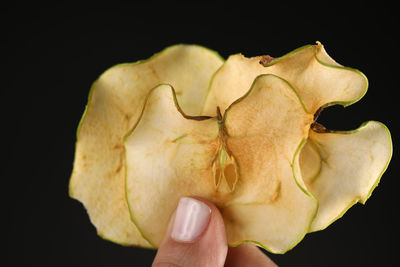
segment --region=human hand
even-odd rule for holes
[[[220,212],[214,204],[201,198],[190,198],[186,197],[181,199],[177,209],[171,217],[166,233],[157,253],[153,263],[152,267],[179,266],[185,267],[206,266],[218,267],[221,266],[256,266],[263,267],[278,266],[255,246],[250,244],[244,244],[234,248],[228,248],[224,223]]]

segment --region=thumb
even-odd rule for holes
[[[180,201],[174,215],[171,217],[169,225],[163,240],[159,248],[153,263],[152,267],[171,266],[223,266],[227,255],[227,244],[224,223],[221,214],[214,204],[203,199],[184,197]]]

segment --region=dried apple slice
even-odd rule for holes
[[[223,62],[222,58],[212,51],[196,45],[176,45],[166,49],[147,60],[129,64],[121,64],[111,68],[101,75],[91,88],[87,107],[78,128],[74,166],[70,182],[70,196],[82,202],[87,210],[91,220],[100,236],[117,243],[127,245],[150,246],[142,237],[135,225],[131,222],[125,196],[125,156],[123,148],[123,137],[126,133],[136,122],[143,109],[145,99],[152,88],[161,83],[167,82],[173,85],[177,91],[177,97],[181,107],[188,114],[199,114],[202,107],[211,77]]]
[[[317,210],[317,201],[307,190],[299,174],[296,178],[293,174],[293,165],[299,164],[295,161],[295,155],[307,137],[307,132],[313,119],[312,114],[308,113],[296,90],[286,81],[274,75],[262,75],[257,77],[250,91],[243,97],[233,103],[225,112],[225,126],[227,133],[227,146],[236,160],[240,170],[240,175],[236,187],[235,197],[227,207],[222,209],[226,222],[228,238],[232,245],[237,245],[244,242],[253,242],[274,253],[283,253],[295,246],[305,236]],[[275,114],[279,110],[279,117]]]
[[[223,117],[189,117],[180,110],[172,89],[166,85],[162,85],[153,90],[146,103],[143,114],[138,123],[127,136],[125,141],[126,159],[126,186],[127,198],[132,217],[138,227],[151,244],[157,247],[161,241],[171,215],[176,207],[180,197],[194,195],[206,198],[215,203],[220,209],[226,224],[228,241],[231,246],[246,242],[253,242],[275,253],[283,253],[299,242],[307,232],[317,210],[317,202],[304,186],[300,176],[296,181],[293,175],[292,164],[297,164],[294,157],[306,138],[314,116],[307,112],[296,91],[284,80],[274,75],[262,75],[257,78],[247,94],[232,104]],[[274,115],[279,109],[281,116]]]
[[[392,153],[392,144],[389,131],[382,123],[371,121],[364,124],[358,129],[351,131],[324,131],[318,132],[310,130],[309,138],[300,155],[301,174],[309,190],[319,201],[319,208],[318,213],[312,224],[310,231],[322,230],[339,218],[353,205],[358,202],[365,203],[378,183],[390,160]]]
[[[202,114],[210,116],[216,116],[215,106],[219,106],[222,112],[232,103],[247,92],[253,81],[258,75],[265,74],[274,74],[286,80],[295,88],[309,111],[314,113],[322,106],[328,104],[341,103],[348,105],[355,102],[365,94],[368,86],[368,82],[365,76],[360,72],[356,70],[342,66],[329,57],[321,43],[317,42],[317,45],[307,45],[297,49],[279,58],[274,59],[269,56],[262,56],[247,58],[240,54],[230,56],[214,76],[210,87]]]
[[[263,73],[272,73],[289,81],[296,89],[308,111],[317,115],[325,107],[336,104],[347,106],[356,102],[366,93],[368,86],[368,80],[360,71],[338,64],[327,54],[322,44],[317,41],[317,45],[308,45],[295,50],[282,57],[274,59],[269,56],[246,58],[239,54],[231,56],[217,72],[213,79],[202,114],[207,115],[215,114],[214,106],[219,106],[223,110],[239,97],[246,93],[247,88],[255,77]],[[319,201],[319,210],[310,231],[315,231],[326,227],[345,212],[351,205],[358,201],[365,202],[366,192],[371,193],[380,176],[385,169],[390,159],[391,144],[389,132],[384,125],[375,123],[374,131],[369,131],[368,140],[362,143],[364,136],[360,134],[354,135],[354,139],[359,141],[352,144],[364,145],[372,149],[372,143],[382,142],[382,148],[376,156],[382,160],[369,166],[369,172],[372,177],[362,170],[360,164],[370,160],[366,158],[363,162],[363,157],[368,157],[368,153],[360,154],[360,162],[351,169],[347,166],[348,173],[344,175],[340,170],[341,162],[331,162],[330,167],[337,169],[337,174],[353,181],[344,183],[341,178],[335,179],[335,173],[332,168],[328,179],[325,170],[328,166],[320,162],[322,157],[311,141],[319,135],[311,129],[310,139],[303,148],[299,169],[297,173],[302,173],[304,177],[314,177],[318,185],[310,184],[309,178],[304,181],[307,187]],[[324,145],[325,149],[331,149],[335,146],[343,147],[342,159],[350,159],[353,152],[346,150],[345,140],[343,144],[326,138],[326,142],[332,142],[334,146]],[[334,136],[343,136],[339,140],[343,140],[351,134],[338,133]],[[354,192],[341,197],[345,186],[347,186],[346,192]],[[318,124],[314,123],[312,128],[317,128]],[[318,178],[322,171],[324,178]],[[338,203],[332,204],[333,199]],[[278,111],[277,116],[282,115]],[[322,136],[330,136],[328,133]],[[364,188],[368,183],[369,187]],[[366,181],[376,181],[371,183]]]

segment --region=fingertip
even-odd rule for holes
[[[184,197],[180,199],[177,209],[171,233],[171,238],[178,242],[188,243],[192,243],[196,241],[206,229],[210,221],[211,209],[208,205],[199,200],[192,198]]]
[[[214,204],[204,199],[197,197],[183,197],[180,201],[175,212],[171,217],[168,229],[160,246],[154,261],[153,266],[165,266],[168,264],[182,266],[223,266],[227,252],[227,246],[225,228],[221,214]]]

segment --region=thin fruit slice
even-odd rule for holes
[[[237,99],[246,93],[249,88],[256,77],[262,74],[274,74],[288,81],[296,90],[302,99],[308,111],[314,113],[323,105],[337,103],[345,103],[348,105],[360,99],[365,93],[368,86],[368,82],[365,76],[357,70],[342,66],[334,61],[326,52],[322,44],[317,41],[317,45],[308,45],[297,49],[279,58],[274,59],[268,56],[262,56],[247,58],[240,54],[230,56],[224,64],[217,72],[213,78],[202,113],[203,115],[216,116],[216,105],[220,108],[222,113],[232,103]]]
[[[390,160],[392,153],[392,144],[390,134],[388,130],[382,123],[371,121],[364,124],[356,130],[344,132],[324,132],[320,133],[310,130],[309,138],[300,155],[301,174],[307,187],[310,191],[319,200],[319,209],[310,231],[315,231],[324,229],[334,221],[340,218],[351,206],[358,202],[365,203],[378,183]]]
[[[283,253],[295,246],[306,234],[317,210],[317,200],[305,189],[301,176],[294,177],[292,167],[295,163],[294,157],[299,148],[307,137],[309,127],[314,117],[306,111],[304,105],[294,88],[286,81],[274,75],[262,75],[257,77],[251,90],[242,98],[236,101],[225,111],[225,125],[227,133],[227,146],[230,152],[235,157],[240,170],[240,174],[236,187],[235,197],[228,206],[221,210],[226,220],[226,226],[228,233],[228,240],[235,245],[245,242],[253,242],[274,253]],[[279,116],[275,115],[279,110]]]
[[[300,178],[295,180],[292,169],[294,157],[306,138],[314,116],[306,112],[304,106],[295,90],[285,80],[273,75],[264,75],[257,78],[246,96],[236,101],[222,117],[189,117],[180,110],[175,100],[173,90],[166,85],[162,85],[153,90],[148,99],[142,116],[138,123],[127,136],[125,141],[126,159],[126,186],[127,198],[133,219],[144,235],[152,245],[159,246],[171,215],[181,197],[194,195],[206,198],[215,203],[221,209],[227,228],[227,237],[230,245],[235,245],[245,242],[254,242],[275,253],[283,253],[299,242],[307,232],[316,212],[317,202],[304,186]],[[282,116],[275,116],[275,110],[281,110]]]
[[[308,111],[317,117],[324,107],[336,104],[347,106],[356,102],[366,93],[368,86],[368,80],[360,71],[340,65],[327,54],[321,43],[317,42],[317,45],[301,47],[280,58],[274,59],[268,56],[246,58],[239,54],[231,56],[217,72],[213,79],[202,114],[211,115],[215,113],[214,105],[223,110],[239,97],[245,93],[246,89],[255,77],[262,73],[272,73],[289,81],[296,89]],[[376,174],[372,178],[365,172],[356,172],[356,165],[352,174],[348,173],[346,177],[352,176],[352,183],[341,183],[348,180],[334,179],[334,175],[343,175],[339,170],[332,170],[329,178],[318,178],[320,174],[326,167],[320,160],[321,156],[314,147],[312,140],[313,136],[319,135],[310,129],[310,139],[303,148],[300,166],[292,166],[306,177],[314,177],[318,182],[318,186],[313,185],[310,181],[306,180],[305,185],[319,201],[320,208],[315,221],[310,231],[326,228],[330,223],[340,216],[353,204],[358,201],[365,201],[359,194],[365,194],[365,190],[372,192],[372,185],[367,189],[360,187],[363,181],[370,179],[376,181],[386,167],[390,158],[387,153],[378,154],[377,157],[382,157],[382,163],[370,165],[370,173]],[[371,143],[377,142],[383,137],[379,131],[373,131],[368,137]],[[383,131],[386,135],[386,142],[381,150],[391,151],[391,143],[388,131]],[[368,162],[367,154],[360,155],[360,162]],[[343,189],[347,186],[347,191],[354,193],[341,197]],[[340,166],[341,162],[331,162],[330,166],[336,168]],[[344,148],[342,158],[347,159],[349,152]],[[356,134],[355,140],[363,137]],[[342,145],[339,143],[334,143],[333,147]],[[332,198],[336,201],[335,206],[331,202]],[[307,165],[303,162],[312,162]],[[312,127],[317,127],[316,122]],[[330,138],[327,142],[333,142]],[[276,115],[281,116],[280,112]],[[363,145],[367,146],[366,141]]]
[[[147,60],[129,64],[121,64],[111,68],[101,75],[91,88],[89,96],[89,101],[78,128],[74,167],[70,182],[70,196],[82,202],[87,210],[91,220],[101,237],[125,245],[151,246],[142,237],[135,225],[131,222],[125,196],[124,178],[125,172],[125,156],[123,146],[123,137],[126,133],[137,121],[142,111],[146,96],[157,85],[165,82],[174,85],[177,90],[178,100],[182,109],[188,114],[198,114],[201,110],[211,77],[224,61],[214,52],[196,45],[176,45],[166,49]]]

